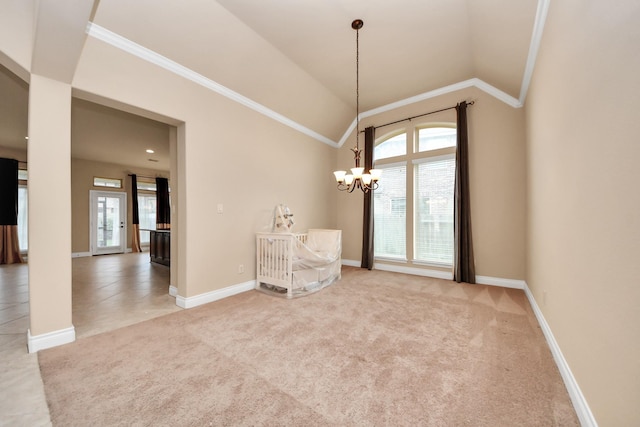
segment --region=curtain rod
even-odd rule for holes
[[[376,129],[405,121],[409,121],[416,118],[441,112],[456,108],[456,106],[452,106],[434,111],[402,119],[377,126],[374,126],[374,129]],[[468,102],[464,101],[468,105],[474,105],[475,101]],[[360,132],[362,133],[365,131],[363,130]]]

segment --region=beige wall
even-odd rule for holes
[[[560,2],[552,2],[527,103],[528,232],[527,281],[599,425],[604,426],[623,426],[640,425],[640,358],[640,288],[639,284],[640,270],[640,192],[637,187],[640,182],[639,106],[640,44],[640,8],[634,0],[621,2],[567,0]]]
[[[25,139],[28,131],[28,84],[5,67],[0,66],[0,146],[26,150],[26,143]]]
[[[31,67],[32,54],[34,34],[34,14],[36,6],[36,2],[19,0],[7,0],[2,2],[3,11],[0,15],[0,58],[5,66],[28,81],[28,71]]]
[[[16,149],[5,147],[0,147],[0,157],[18,160],[20,162],[27,162],[27,153],[26,148],[23,150]]]
[[[161,122],[77,98],[72,99],[72,157],[77,158],[97,160],[109,163],[131,165],[148,169],[169,171],[170,167],[169,157],[169,125]],[[147,148],[155,151],[152,155],[145,152]],[[149,157],[157,162],[150,162]]]
[[[71,166],[72,210],[72,253],[90,252],[90,190],[127,192],[127,248],[131,248],[132,201],[131,196],[131,180],[128,174],[133,173],[143,176],[153,177],[160,176],[169,178],[169,172],[129,167],[125,166],[79,159],[72,159]],[[101,187],[93,187],[93,177],[121,179],[124,187],[120,190]]]
[[[332,227],[335,202],[330,173],[334,169],[335,149],[191,82],[89,37],[86,42],[72,85],[74,93],[81,93],[83,98],[120,106],[147,117],[165,117],[168,124],[177,125],[176,164],[171,166],[173,187],[179,189],[176,206],[179,230],[175,235],[178,251],[176,262],[178,270],[176,286],[181,297],[190,297],[252,280],[255,276],[255,232],[269,229],[274,206],[279,203],[287,203],[296,214],[296,229],[301,230],[311,227]],[[38,336],[70,327],[71,313],[70,303],[71,201],[70,196],[68,206],[59,210],[56,215],[64,215],[70,226],[57,228],[55,233],[67,232],[67,239],[46,239],[46,233],[38,234],[38,241],[43,243],[42,253],[56,253],[58,262],[50,262],[42,257],[30,257],[30,277],[56,278],[57,288],[33,287],[31,318],[39,325],[31,331]],[[66,156],[66,161],[55,164],[41,160],[32,165],[30,148],[30,173],[40,177],[53,176],[61,191],[71,193],[71,162],[65,133],[60,139],[60,151],[56,157]],[[30,211],[30,232],[34,234],[31,223],[50,223],[50,216],[43,208]],[[37,114],[28,127],[37,132],[48,127],[50,121],[45,114]],[[313,97],[298,99],[300,111],[317,111],[320,107]],[[40,191],[30,194],[30,206],[48,202],[48,195]],[[68,100],[61,100],[57,93],[51,105],[71,105],[71,92],[67,91]],[[70,117],[60,115],[62,122],[57,125],[67,131],[70,127]],[[75,243],[77,250],[86,249],[80,236]],[[295,67],[281,58],[280,68]],[[289,95],[274,92],[284,103]],[[223,214],[216,214],[218,203],[224,206]],[[244,274],[237,273],[240,263],[244,266]],[[79,197],[75,202],[88,207]],[[78,228],[89,230],[86,224]],[[46,307],[38,302],[46,300]]]
[[[361,120],[361,128],[371,125],[378,125],[452,106],[463,100],[476,102],[468,108],[468,114],[472,224],[477,275],[522,280],[525,276],[525,187],[526,183],[524,117],[523,109],[514,109],[482,91],[470,88],[367,118]],[[337,194],[339,210],[336,220],[344,235],[343,258],[360,261],[361,257],[362,224],[361,220],[363,196],[355,192],[351,194]],[[394,131],[418,124],[443,121],[456,123],[455,109],[376,130],[378,137]],[[353,155],[350,150],[356,144],[353,136],[338,152],[338,164],[340,168],[353,167]],[[421,268],[408,262],[407,266]]]
[[[297,230],[313,227],[332,227],[335,201],[330,172],[334,165],[336,150],[204,88],[89,37],[76,73],[74,87],[84,92],[111,99],[154,113],[163,115],[184,123],[178,127],[178,155],[177,176],[172,178],[172,184],[180,190],[177,206],[181,231],[177,234],[179,257],[178,291],[181,296],[189,297],[252,280],[255,276],[255,232],[269,229],[274,206],[279,203],[287,203],[295,214]],[[224,213],[217,214],[217,204],[223,204]],[[239,264],[245,265],[245,273],[238,274]]]

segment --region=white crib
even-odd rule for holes
[[[256,289],[272,294],[291,298],[308,294],[330,285],[341,277],[341,230],[311,229],[304,233],[257,233],[256,238],[257,270]]]

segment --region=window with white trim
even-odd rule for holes
[[[437,266],[451,266],[453,262],[453,205],[455,170],[456,127],[451,123],[439,123],[412,127],[401,133],[397,132],[383,136],[376,143],[374,154],[376,168],[384,170],[379,188],[374,192],[374,254],[377,259],[412,262]]]
[[[94,177],[93,182],[93,186],[96,187],[122,188],[122,180],[120,179],[110,178],[98,177]]]
[[[383,170],[383,177],[374,193],[374,256],[396,260],[406,260],[406,162],[375,166]]]
[[[414,260],[434,264],[451,265],[453,260],[453,205],[455,170],[455,158],[453,154],[424,158],[415,161],[414,166]]]

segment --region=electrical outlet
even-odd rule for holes
[[[244,273],[244,266],[243,264],[239,264],[238,269],[238,274],[240,274]]]

